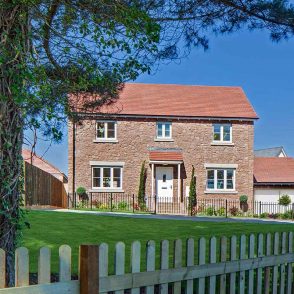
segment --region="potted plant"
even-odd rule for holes
[[[80,186],[80,187],[77,188],[76,192],[79,197],[79,200],[83,201],[88,200],[88,196],[85,188]]]
[[[241,195],[239,198],[240,203],[240,207],[243,212],[247,212],[248,210],[248,196],[246,195]]]

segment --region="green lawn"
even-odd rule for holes
[[[67,244],[71,246],[73,250],[73,271],[77,273],[78,261],[78,248],[80,244],[97,244],[103,242],[107,242],[110,246],[110,264],[113,264],[114,244],[118,241],[124,241],[127,246],[126,256],[130,257],[130,245],[133,240],[140,240],[143,242],[142,247],[142,255],[145,256],[144,249],[147,240],[155,240],[157,243],[157,255],[158,257],[159,241],[164,239],[173,240],[179,238],[184,240],[192,236],[196,240],[203,236],[208,238],[212,236],[220,237],[224,235],[227,236],[255,233],[294,231],[294,226],[291,224],[260,224],[238,223],[214,222],[203,222],[149,219],[138,219],[122,217],[118,217],[102,216],[71,213],[30,211],[28,215],[28,219],[31,225],[31,229],[25,229],[23,233],[24,237],[23,245],[29,248],[30,252],[31,272],[37,272],[37,263],[38,249],[43,246],[49,246],[52,250],[52,268],[53,272],[58,272],[58,247],[63,244]],[[146,265],[142,262],[142,269]]]

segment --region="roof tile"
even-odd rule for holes
[[[254,162],[254,177],[256,183],[294,183],[294,158],[270,157],[255,157]]]
[[[118,100],[110,105],[94,110],[95,113],[117,114],[124,115],[137,115],[191,117],[205,117],[228,118],[239,118],[258,119],[257,115],[242,89],[239,87],[200,86],[161,84],[152,84],[126,83],[122,91]],[[76,112],[89,112],[83,108],[84,102],[92,99],[96,96],[91,96],[84,94],[71,95],[72,106]]]

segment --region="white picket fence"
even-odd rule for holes
[[[110,262],[113,258],[109,254],[109,245],[104,243],[97,245],[81,245],[80,250],[80,264],[79,281],[71,281],[71,248],[65,244],[59,248],[59,272],[60,282],[50,283],[50,251],[47,247],[40,250],[38,268],[38,285],[29,286],[29,256],[27,248],[19,248],[16,252],[16,288],[5,288],[4,277],[5,269],[4,264],[5,256],[4,252],[0,250],[0,289],[0,293],[12,294],[17,293],[55,293],[77,293],[88,294],[113,292],[117,294],[123,294],[126,289],[130,290],[131,294],[140,294],[145,289],[143,293],[178,294],[182,293],[189,294],[195,293],[204,294],[226,293],[235,294],[268,293],[292,294],[294,290],[293,285],[293,265],[294,261],[293,244],[293,232],[287,233],[264,234],[236,237],[223,237],[219,239],[212,237],[209,241],[204,238],[200,238],[197,246],[192,238],[187,240],[184,248],[181,240],[175,240],[172,247],[170,241],[166,240],[162,241],[158,250],[154,241],[148,241],[146,245],[146,257],[142,256],[141,242],[136,241],[131,244],[130,264],[126,264],[126,245],[122,242],[118,242],[115,247],[114,266],[114,274],[110,274]],[[145,262],[144,269],[140,266]],[[160,257],[156,261],[156,256]],[[126,269],[130,268],[130,273]]]

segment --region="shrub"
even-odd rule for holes
[[[97,208],[102,209],[106,209],[104,210],[108,209],[108,205],[104,203],[103,203]]]
[[[145,207],[145,195],[146,177],[146,173],[145,162],[144,160],[141,167],[139,183],[138,196],[138,205],[141,207]],[[151,195],[152,197],[155,195]]]
[[[286,195],[282,195],[279,199],[278,203],[281,205],[286,206],[290,204],[291,204],[291,199],[289,195],[285,194]]]
[[[292,217],[292,212],[293,211],[289,210],[287,211],[281,215],[281,218],[284,219],[291,219]]]
[[[213,207],[211,206],[210,206],[206,208],[206,215],[211,216],[215,215],[215,211]]]
[[[260,218],[268,218],[269,217],[269,213],[265,212],[260,214]]]
[[[217,215],[220,216],[225,216],[226,212],[225,207],[220,207],[216,212]]]
[[[242,195],[239,197],[240,203],[247,203],[248,199],[248,196],[246,195]]]
[[[123,201],[119,202],[117,206],[118,210],[126,210],[128,207],[128,203],[126,201]]]
[[[234,206],[229,208],[229,212],[231,215],[232,216],[237,216],[239,212],[239,209],[236,207]]]
[[[192,168],[192,172],[190,184],[189,189],[189,209],[191,210],[191,214],[195,216],[196,210],[195,208],[197,204],[196,191],[196,184],[195,169],[193,165]],[[193,213],[194,211],[194,215]]]
[[[88,207],[88,202],[85,200],[81,200],[83,201],[79,201],[77,205],[78,210],[79,209],[83,209]]]
[[[103,203],[97,200],[94,200],[92,203],[94,207],[96,207],[98,210],[102,204]]]

